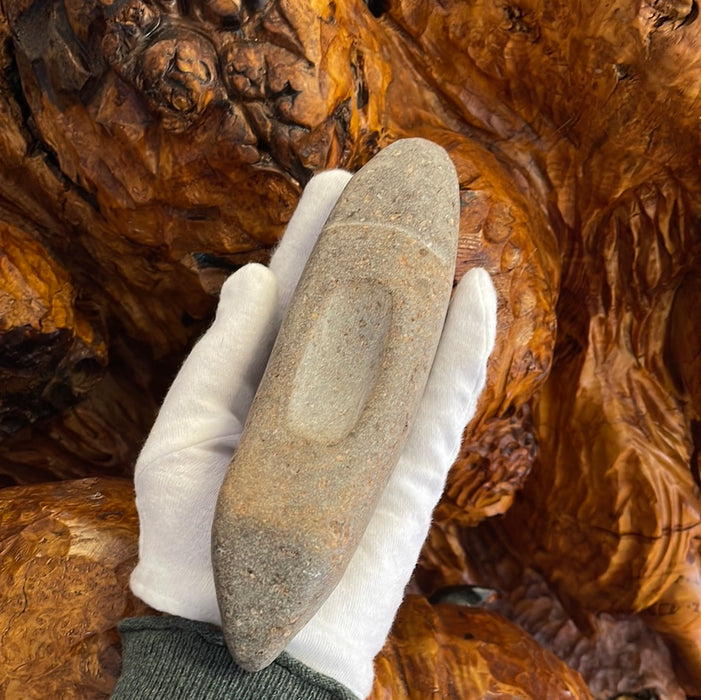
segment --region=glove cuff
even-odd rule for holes
[[[141,698],[168,698],[172,700],[186,700],[194,697],[204,700],[218,700],[232,697],[243,698],[306,700],[358,700],[349,690],[332,679],[316,673],[285,653],[264,670],[254,673],[246,672],[235,664],[226,647],[220,630],[211,625],[175,617],[143,617],[126,619],[119,624],[123,645],[122,672],[112,696],[113,700],[135,700]]]

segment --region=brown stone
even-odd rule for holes
[[[379,496],[397,460],[425,385],[445,318],[454,272],[459,216],[458,184],[454,167],[443,149],[421,138],[397,142],[378,155],[352,179],[332,213],[309,260],[285,318],[219,498],[213,531],[213,562],[224,631],[232,655],[242,667],[255,671],[273,661],[296,632],[309,620],[340,579],[370,519]]]

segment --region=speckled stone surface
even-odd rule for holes
[[[453,280],[458,237],[459,187],[453,165],[443,148],[421,138],[396,142],[377,155],[352,178],[329,218],[312,253],[290,305],[219,496],[212,537],[214,573],[225,638],[234,659],[247,670],[261,669],[273,661],[292,637],[309,620],[337,584],[357,546],[398,457],[425,386],[445,318]]]

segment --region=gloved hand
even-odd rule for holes
[[[130,579],[133,592],[155,609],[195,620],[220,624],[210,553],[211,528],[218,492],[240,434],[286,307],[321,228],[351,175],[335,170],[312,178],[268,268],[250,263],[232,275],[223,286],[215,321],[188,357],[171,388],[136,465],[135,483],[140,524],[139,562]],[[457,456],[464,428],[473,414],[485,380],[486,363],[494,342],[497,298],[487,272],[475,268],[463,278],[455,291],[428,384],[404,450],[357,550],[339,585],[301,632],[290,643],[286,652],[311,668],[342,683],[362,699],[371,691],[374,659],[384,643],[428,531],[433,510],[443,490],[447,472]]]

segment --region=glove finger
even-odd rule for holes
[[[333,170],[318,174],[309,181],[279,245],[271,259],[269,267],[278,279],[279,289],[279,302],[282,315],[287,307],[298,282],[309,255],[330,213],[351,177],[351,173],[340,170]]]
[[[391,589],[400,600],[428,531],[433,511],[443,490],[447,473],[458,455],[465,427],[474,414],[478,398],[485,384],[487,361],[494,344],[496,327],[496,295],[489,276],[484,270],[476,269],[469,272],[461,281],[452,300],[441,339],[424,395],[399,461],[379,499],[377,508],[356,554],[366,558],[365,564],[375,559],[375,573],[388,589],[387,601],[392,600]]]
[[[483,270],[472,270],[461,280],[451,304],[439,347],[420,408],[399,462],[379,500],[377,508],[341,581],[310,621],[288,646],[288,653],[320,672],[335,678],[362,697],[369,693],[372,682],[372,660],[383,645],[428,531],[432,512],[441,493],[447,472],[457,456],[464,428],[472,416],[485,381],[486,363],[494,343],[496,324],[496,296],[489,275]]]
[[[278,328],[277,305],[277,283],[273,274],[264,266],[253,263],[245,266],[232,275],[223,286],[214,322],[190,353],[169,390],[150,435],[139,458],[140,464],[189,447],[200,446],[204,443],[229,438],[231,450],[241,430],[266,363]]]
[[[403,452],[411,457],[411,463],[422,463],[415,470],[419,478],[425,477],[425,489],[435,477],[438,483],[430,485],[437,501],[447,472],[458,455],[464,429],[473,416],[486,379],[486,365],[494,345],[496,332],[496,293],[488,273],[482,269],[472,269],[461,279],[451,302],[441,339],[422,400]]]

